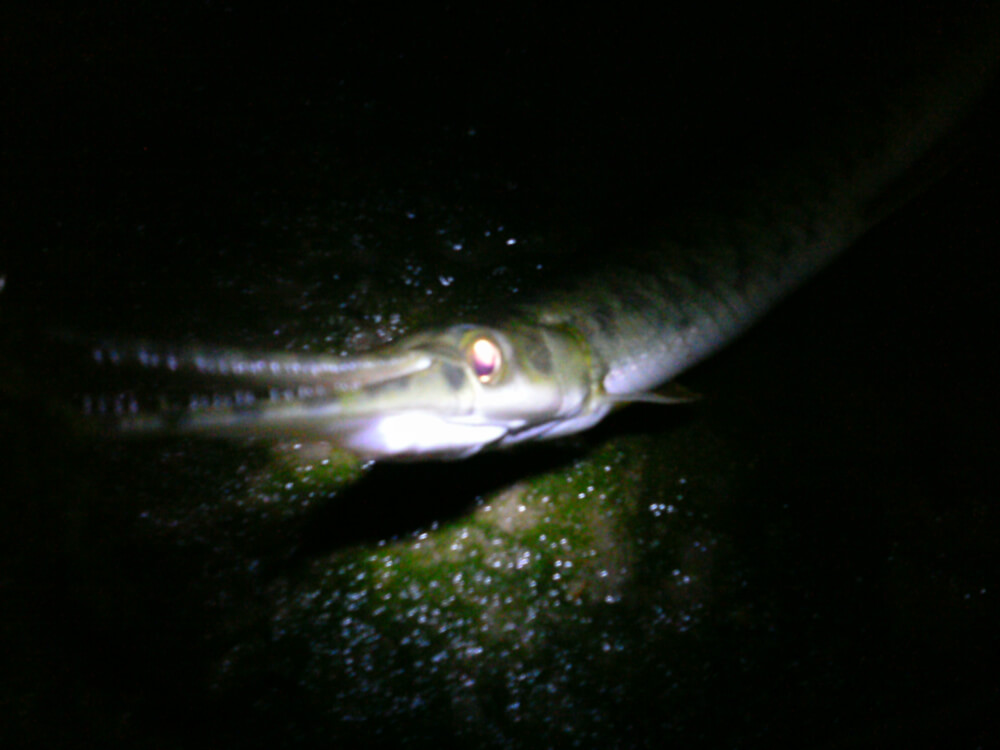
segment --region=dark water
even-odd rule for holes
[[[369,467],[288,447],[184,441],[117,446],[77,437],[57,397],[84,375],[55,348],[39,358],[41,335],[51,329],[298,350],[353,351],[391,340],[423,325],[473,317],[543,290],[580,265],[600,265],[690,198],[722,188],[830,114],[830,93],[874,77],[914,40],[946,32],[950,21],[924,8],[902,22],[838,4],[792,15],[754,10],[721,21],[710,11],[665,23],[581,10],[567,16],[524,9],[387,14],[348,5],[312,17],[209,5],[106,14],[68,9],[8,15],[9,116],[4,118],[0,414],[0,626],[4,642],[0,734],[5,746],[115,744],[142,746],[375,745],[690,747],[992,746],[996,740],[998,599],[994,366],[997,156],[987,143],[734,345],[682,379],[708,398],[691,410],[630,410],[569,444],[451,464]]]

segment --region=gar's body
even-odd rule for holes
[[[470,321],[404,338],[381,351],[352,357],[276,356],[188,349],[164,350],[136,344],[105,346],[96,352],[101,361],[127,361],[213,379],[229,388],[231,396],[179,403],[161,400],[151,412],[128,400],[91,409],[112,418],[116,431],[128,434],[173,431],[221,436],[266,433],[327,440],[367,458],[465,457],[484,449],[570,434],[594,426],[617,405],[634,401],[670,401],[654,390],[726,344],[850,244],[903,198],[913,194],[936,173],[920,161],[974,103],[993,65],[987,50],[922,62],[922,73],[903,88],[869,100],[838,122],[824,124],[777,163],[733,189],[720,205],[685,218],[684,226],[663,226],[660,239],[634,251],[624,247],[602,272],[567,280],[564,286],[483,325]]]

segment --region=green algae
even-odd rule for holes
[[[510,485],[479,496],[466,514],[370,544],[349,546],[308,560],[296,574],[276,580],[264,632],[249,634],[219,661],[214,688],[223,695],[263,672],[279,681],[320,720],[311,728],[318,736],[349,737],[375,731],[381,736],[438,741],[464,737],[486,744],[533,738],[592,737],[596,742],[624,720],[615,701],[607,702],[609,690],[624,702],[642,651],[658,638],[682,638],[697,625],[708,587],[698,585],[708,566],[693,559],[708,552],[714,541],[692,542],[690,516],[672,505],[663,507],[646,479],[650,447],[648,438],[619,438],[597,446],[558,469],[515,479]],[[684,488],[684,479],[666,471],[656,479]],[[649,565],[667,551],[668,560]]]

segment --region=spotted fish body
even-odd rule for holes
[[[602,388],[610,395],[626,399],[656,388],[727,344],[898,206],[938,179],[965,145],[947,141],[956,125],[974,108],[996,65],[995,44],[967,44],[952,57],[924,61],[925,71],[905,89],[887,91],[861,104],[844,108],[853,114],[843,122],[826,124],[802,147],[786,155],[783,165],[768,165],[750,184],[734,190],[723,207],[682,218],[680,227],[664,226],[659,234],[663,239],[638,252],[617,251],[612,271],[580,279],[524,311],[527,318],[541,323],[570,326],[588,341],[603,372]]]

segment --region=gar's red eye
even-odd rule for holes
[[[469,359],[471,367],[479,380],[484,383],[490,383],[497,377],[501,369],[502,361],[502,354],[498,345],[488,338],[480,337],[473,342],[469,350]]]

